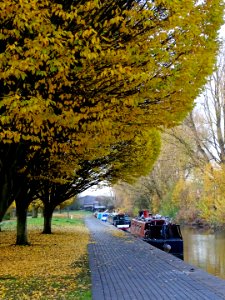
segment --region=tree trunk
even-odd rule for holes
[[[37,218],[38,216],[38,207],[32,207],[32,218]]]
[[[29,245],[27,231],[27,206],[23,205],[22,206],[21,203],[18,205],[17,206],[17,234],[16,245]]]
[[[10,218],[12,219],[16,218],[16,210],[14,207],[10,212]]]
[[[43,232],[41,233],[46,234],[51,234],[52,232],[52,227],[51,229],[52,221],[52,217],[54,209],[55,208],[50,205],[46,204],[44,204],[43,217],[44,215],[44,225]]]
[[[12,203],[13,201],[13,199],[10,194],[10,188],[8,184],[7,183],[7,176],[2,177],[1,175],[0,178],[0,182],[1,180],[0,189],[0,222],[1,222],[7,210]]]
[[[7,211],[7,210],[12,203],[13,201],[11,197],[9,197],[9,192],[7,183],[5,179],[6,179],[6,176],[0,176],[0,210],[0,223],[2,222],[3,218],[5,215]],[[1,230],[1,225],[0,227],[0,232]]]

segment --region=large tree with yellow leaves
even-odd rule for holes
[[[79,161],[100,159],[109,154],[113,145],[129,142],[136,136],[152,128],[156,128],[173,126],[180,122],[192,106],[193,99],[198,95],[207,75],[211,73],[217,48],[217,32],[222,22],[223,8],[223,1],[215,0],[198,1],[190,0],[168,1],[119,0],[115,1],[94,0],[90,1],[62,0],[3,0],[1,4],[0,19],[0,137],[3,149],[8,143],[11,150],[15,148],[13,158],[7,162],[4,158],[8,154],[2,150],[1,159],[0,176],[3,180],[0,203],[6,203],[5,198],[11,199],[19,192],[12,189],[16,184],[9,184],[17,173],[28,172],[28,161],[32,166],[32,160],[38,150],[56,153],[68,153],[72,148],[79,166]]]
[[[1,141],[8,142],[30,141],[35,149],[45,146],[66,151],[69,140],[73,145],[78,153],[90,157],[100,154],[99,145],[107,146],[117,140],[131,139],[135,131],[148,127],[171,126],[179,122],[192,106],[193,99],[197,96],[206,76],[211,72],[217,47],[216,36],[222,21],[222,1],[215,0],[203,1],[184,0],[176,1],[142,1],[134,0],[102,1],[98,0],[86,1],[64,0],[52,1],[44,0],[40,1],[34,0],[21,1],[15,0],[3,0],[0,15],[1,32],[0,37],[0,75]]]
[[[43,156],[39,163],[38,169],[34,164],[20,192],[16,198],[17,212],[17,245],[23,245],[28,244],[26,217],[27,208],[34,198],[40,198],[44,204],[44,228],[43,233],[51,233],[51,221],[53,212],[56,206],[92,186],[97,184],[102,181],[106,181],[113,184],[122,178],[125,181],[131,182],[136,178],[147,173],[152,166],[159,153],[160,145],[160,136],[157,130],[152,130],[149,132],[136,137],[132,141],[121,143],[112,147],[110,153],[104,157],[87,161],[79,159],[79,168],[73,165],[75,160],[73,155],[65,155],[57,161],[55,156],[47,158]],[[72,165],[69,172],[68,167],[71,163]]]

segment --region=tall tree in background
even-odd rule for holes
[[[220,165],[225,163],[225,56],[224,47],[223,47],[219,56],[215,71],[211,77],[210,75],[207,85],[206,84],[202,97],[202,101],[200,98],[200,104],[196,108],[190,115],[187,121],[187,124],[192,131],[199,151],[207,162],[213,161],[217,164]]]
[[[168,133],[172,131],[168,129],[167,133],[162,134],[162,145],[160,154],[151,172],[146,176],[140,177],[133,185],[125,184],[124,182],[114,186],[116,197],[117,207],[126,206],[130,210],[134,209],[134,213],[137,214],[138,210],[145,209],[143,208],[149,209],[154,213],[164,213],[172,215],[177,211],[172,203],[172,197],[173,191],[179,179],[188,177],[192,169],[192,162],[189,156],[184,151],[183,145],[177,143],[176,139]],[[188,133],[186,133],[186,142],[188,143],[189,139]],[[181,130],[182,138],[184,138],[185,134]],[[126,204],[122,202],[124,198]]]
[[[214,73],[208,77],[207,83],[204,87],[201,97],[196,99],[196,104],[193,110],[186,118],[181,126],[171,130],[166,133],[170,135],[181,145],[192,160],[194,165],[203,166],[208,163],[218,166],[225,163],[225,49],[223,43],[219,54]],[[188,143],[187,135],[184,132],[188,132],[190,138]]]

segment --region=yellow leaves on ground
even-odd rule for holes
[[[90,286],[87,255],[87,245],[89,241],[89,235],[87,229],[81,225],[64,225],[54,226],[54,234],[50,235],[45,235],[41,234],[41,228],[33,227],[29,229],[31,246],[16,246],[12,244],[15,239],[15,231],[4,231],[0,233],[0,262],[1,266],[0,273],[0,299],[13,299],[11,300],[22,299],[89,299],[90,290]]]
[[[133,243],[133,240],[130,239],[130,236],[127,235],[125,231],[121,230],[117,230],[116,232],[115,229],[112,233],[112,237],[113,236],[117,238],[124,239],[125,241],[125,243]]]
[[[7,233],[1,233],[1,239],[3,234],[4,243],[1,246],[1,261],[3,258],[3,263],[1,266],[0,275],[20,276],[25,277],[33,275],[37,276],[39,275],[44,276],[64,274],[64,275],[73,274],[80,271],[79,268],[75,270],[70,265],[75,261],[79,260],[85,253],[88,240],[87,232],[85,233],[82,227],[76,228],[76,233],[73,232],[74,228],[67,229],[66,233],[64,228],[52,235],[44,235],[40,233],[40,231],[35,230],[31,232],[31,246],[17,247],[19,246],[10,245],[14,239],[15,232]],[[46,262],[46,257],[48,258]]]
[[[112,234],[114,237],[123,238],[127,238],[127,236],[124,231],[120,230],[116,230],[118,231],[113,231]]]
[[[115,233],[114,231],[112,235],[116,237],[123,238],[125,238],[126,237],[124,232],[122,231],[116,231]]]

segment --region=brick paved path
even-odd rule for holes
[[[204,300],[218,300],[225,299],[225,281],[211,275],[203,271],[185,263],[181,260],[171,255],[157,249],[139,239],[132,236],[128,233],[121,237],[121,232],[112,225],[103,222],[91,216],[86,219],[86,224],[91,232],[92,242],[88,245],[89,257],[92,280],[92,300],[99,300],[169,300]]]

